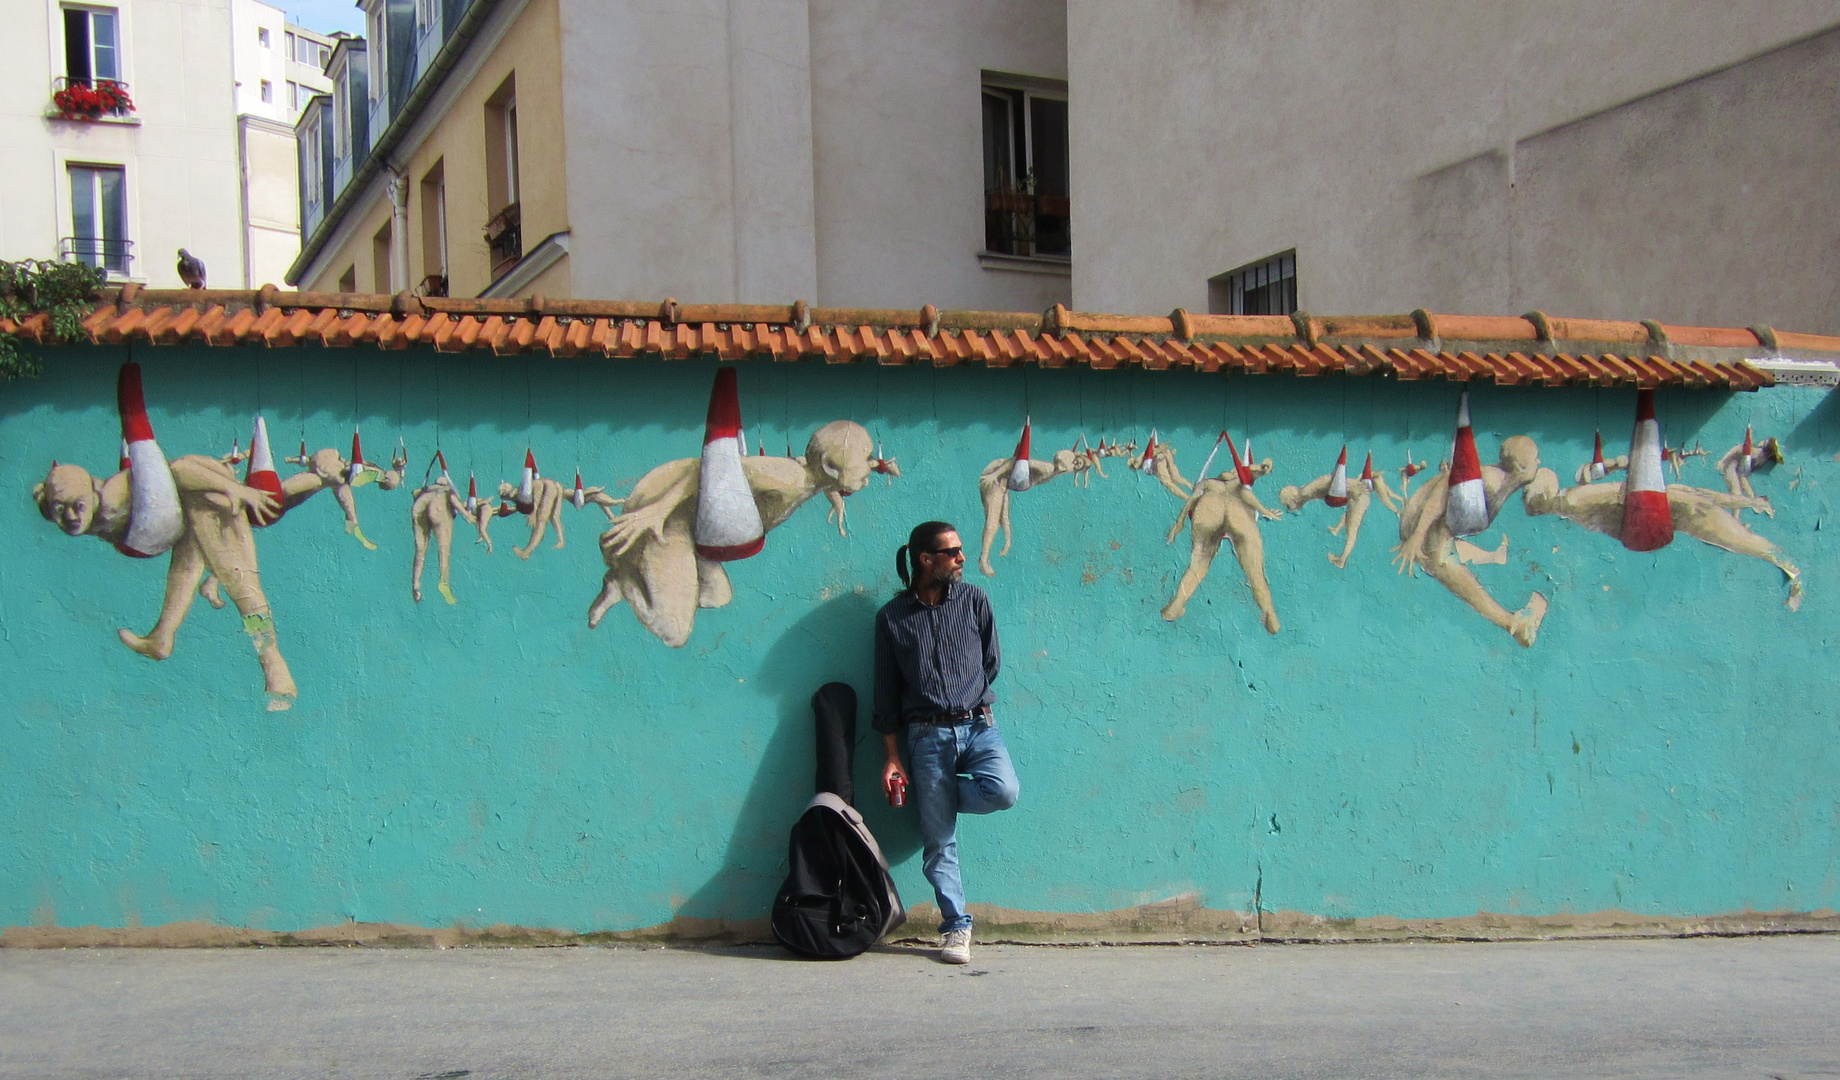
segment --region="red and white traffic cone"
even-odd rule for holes
[[[469,480],[468,493],[465,506],[469,516],[477,513],[479,506],[479,500],[477,492],[476,476],[469,471]]]
[[[124,540],[114,546],[124,554],[141,558],[154,557],[171,549],[183,535],[184,524],[176,486],[169,464],[155,440],[145,403],[139,364],[130,361],[122,366],[118,378],[118,409],[130,475],[130,513]]]
[[[1746,431],[1740,457],[1736,463],[1737,470],[1740,476],[1748,477],[1753,473],[1755,465],[1755,445],[1753,439],[1752,427],[1747,425]]]
[[[445,460],[444,453],[437,449],[436,455],[436,459],[441,469],[441,482],[451,491],[455,490],[455,486],[449,474],[448,466]]]
[[[735,369],[722,367],[716,374],[707,414],[705,438],[699,468],[699,487],[693,536],[699,557],[718,562],[735,561],[753,556],[764,548],[765,530],[755,498],[745,472],[740,443],[741,422]]]
[[[1151,432],[1143,455],[1136,467],[1141,472],[1146,475],[1154,475],[1155,467],[1155,454],[1158,448],[1157,432],[1154,428]]]
[[[348,486],[355,486],[365,467],[358,428],[354,425],[351,456],[347,469],[346,480]]]
[[[514,499],[517,510],[528,515],[534,511],[534,484],[539,477],[533,451],[527,447],[526,458],[517,490]]]
[[[575,473],[575,480],[571,500],[573,506],[578,510],[584,508],[586,503],[586,494],[578,468]]]
[[[1480,461],[1471,424],[1468,391],[1464,390],[1460,399],[1448,486],[1446,525],[1453,536],[1474,535],[1487,529],[1490,523],[1486,487],[1482,478]]]
[[[1220,447],[1227,435],[1223,430],[1219,435],[1209,454],[1199,472],[1198,480],[1209,478],[1209,471]]]
[[[1226,441],[1233,463],[1236,476],[1240,483],[1246,487],[1251,487],[1255,479],[1250,467],[1250,459],[1243,461],[1229,434],[1223,431],[1222,436]]]
[[[1031,421],[1025,417],[1025,422],[1015,449],[1006,483],[1009,490],[1019,492],[1028,490],[1032,485],[1032,475],[1030,461],[1032,451],[1031,446]]]
[[[1254,459],[1249,432],[1246,438],[1243,452],[1246,469],[1245,485],[1251,488],[1256,482],[1257,474],[1253,472]]]
[[[1595,435],[1594,456],[1587,472],[1588,480],[1595,481],[1602,480],[1607,474],[1607,465],[1603,455],[1603,448],[1601,430]]]
[[[1363,468],[1359,478],[1360,482],[1371,492],[1376,491],[1377,475],[1373,469],[1371,450],[1367,453]]]
[[[253,527],[264,527],[280,520],[285,512],[284,493],[275,465],[264,417],[258,415],[255,420],[255,427],[244,480],[245,485],[270,495],[274,501],[272,509],[265,513],[250,509],[247,515]]]
[[[1627,549],[1638,552],[1657,550],[1668,545],[1673,538],[1674,530],[1662,466],[1661,436],[1655,415],[1652,390],[1638,390],[1635,428],[1632,434],[1628,472],[1623,501],[1623,515],[1620,538]]]
[[[1324,497],[1325,504],[1333,508],[1345,507],[1350,500],[1348,492],[1347,461],[1346,445],[1344,445],[1332,472],[1328,490]]]

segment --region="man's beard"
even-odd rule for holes
[[[957,566],[938,576],[935,580],[942,584],[962,583],[963,579],[963,566]]]

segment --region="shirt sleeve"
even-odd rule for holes
[[[990,701],[994,701],[994,695],[989,688],[997,679],[1001,665],[1000,650],[992,607],[986,595],[981,597],[977,615],[978,627],[982,642],[984,671],[987,685],[985,697]]]
[[[875,620],[874,639],[874,676],[872,726],[878,731],[885,733],[897,733],[901,726],[901,703],[904,696],[904,686],[902,674],[893,654],[893,645],[885,614],[879,612]]]

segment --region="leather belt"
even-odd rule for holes
[[[932,714],[917,714],[909,717],[907,722],[928,726],[954,726],[972,719],[988,719],[992,713],[989,705],[981,705],[974,709],[955,708]]]

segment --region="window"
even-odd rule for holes
[[[1044,255],[1066,257],[1071,255],[1068,136],[1068,108],[1064,83],[986,74],[982,95],[986,249],[994,253],[1023,256]]]
[[[368,81],[369,99],[373,104],[385,98],[387,85],[386,57],[389,50],[385,32],[385,4],[380,0],[367,9],[367,29],[369,46],[366,51],[368,67]]]
[[[514,73],[506,79],[487,101],[485,112],[487,199],[492,215],[484,230],[491,258],[492,276],[497,277],[522,257],[518,124]]]
[[[426,296],[447,296],[449,267],[444,172],[444,161],[437,161],[420,182],[421,196],[422,259],[424,276],[417,291]]]
[[[299,90],[299,84],[289,79],[287,83],[287,106],[290,112],[296,112],[300,109]]]
[[[122,77],[117,13],[112,9],[98,9],[65,7],[63,11],[65,32],[66,74],[70,82],[88,84],[95,80],[119,81]]]
[[[338,291],[349,294],[356,292],[355,265],[349,265],[340,277],[338,284]]]
[[[1209,309],[1211,313],[1245,315],[1289,315],[1299,310],[1296,274],[1296,254],[1293,250],[1267,258],[1209,280]]]
[[[273,88],[272,83],[268,80],[260,80],[260,98],[263,103],[273,103]]]
[[[298,40],[296,35],[292,32],[284,32],[284,54],[287,59],[297,59]]]
[[[270,30],[265,27],[258,27],[258,43],[260,47],[267,48],[271,48],[271,41]]]
[[[392,280],[391,266],[392,226],[387,222],[373,237],[373,293],[389,293],[394,291]]]
[[[330,57],[330,49],[326,46],[317,46],[314,62],[320,70],[324,71],[329,63]]]
[[[71,195],[71,233],[66,242],[64,254],[88,265],[101,267],[112,274],[125,276],[128,272],[130,244],[126,236],[126,200],[124,171],[120,166],[72,165],[68,167]]]

